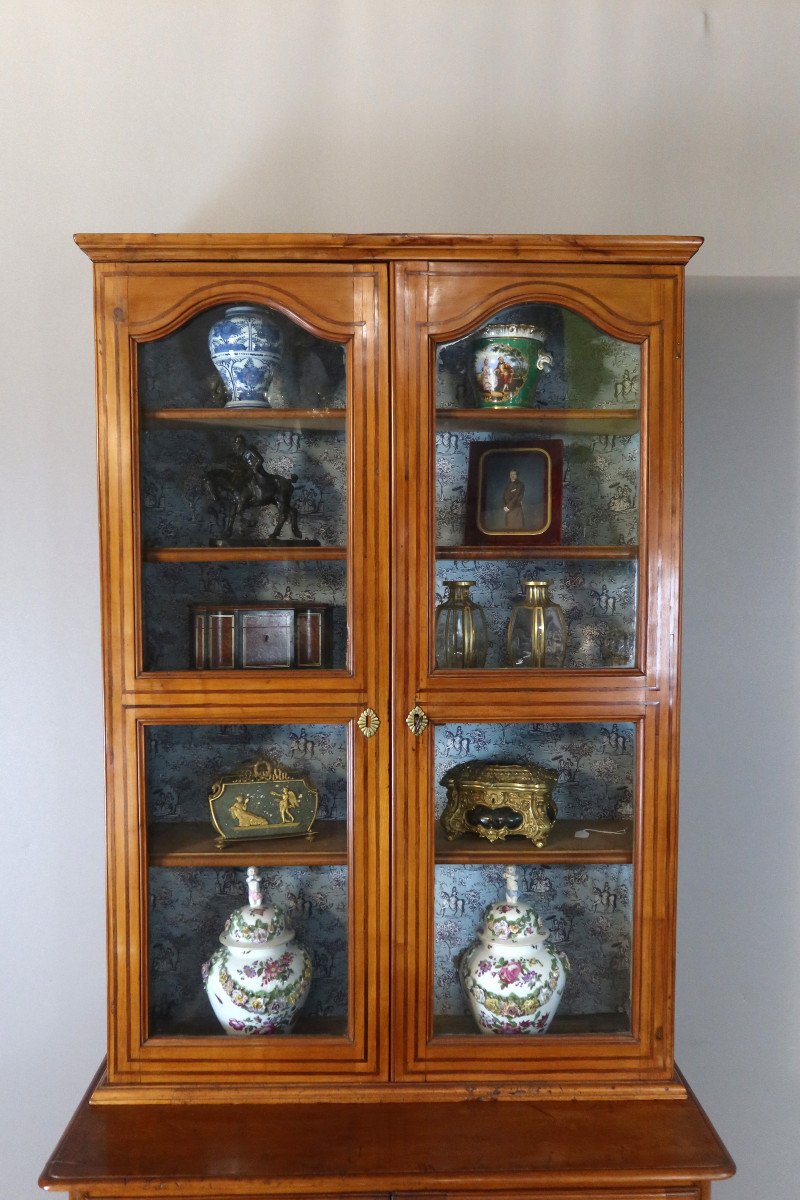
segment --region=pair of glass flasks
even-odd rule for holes
[[[525,595],[514,604],[507,626],[506,647],[507,666],[524,668],[562,667],[565,661],[567,645],[567,624],[561,607],[552,600],[549,594],[550,583],[540,580],[526,580],[522,584]],[[436,666],[447,668],[479,668],[485,665],[489,647],[488,623],[482,607],[471,598],[470,591],[475,581],[448,580],[443,582],[447,592],[445,600],[436,607],[435,620]]]

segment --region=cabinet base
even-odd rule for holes
[[[167,1117],[159,1105],[91,1105],[87,1092],[41,1177],[40,1186],[84,1200],[165,1197],[264,1200],[271,1198],[365,1197],[400,1200],[506,1200],[512,1195],[523,1200],[709,1200],[709,1183],[734,1174],[734,1164],[690,1090],[683,1100],[574,1100],[554,1105],[549,1098],[499,1106],[488,1101],[283,1104],[274,1122],[265,1108],[246,1104],[175,1104]]]

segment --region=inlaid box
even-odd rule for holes
[[[330,666],[331,642],[331,609],[329,605],[301,603],[261,603],[257,604],[217,605],[192,605],[193,652],[194,664],[196,669],[323,668]]]

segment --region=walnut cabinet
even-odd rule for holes
[[[700,238],[81,235],[75,240],[94,262],[103,630],[107,734],[109,1028],[107,1060],[41,1180],[76,1196],[220,1195],[505,1196],[702,1200],[734,1168],[673,1063],[682,439],[683,271]],[[245,868],[259,867],[267,896],[286,910],[313,962],[310,994],[290,1034],[229,1037],[212,1014],[200,976],[228,913],[246,901]],[[545,1034],[514,1007],[512,963],[504,1011],[521,1018],[523,1032],[504,1037],[476,1025],[459,984],[458,964],[486,905],[501,897],[509,864],[571,968],[559,1013]],[[263,760],[309,781],[320,796],[313,836],[219,843],[207,797],[217,777]],[[471,760],[538,765],[551,773],[557,818],[543,848],[515,834],[504,809],[476,809],[471,832],[450,840],[442,825],[448,771]],[[546,657],[509,626],[527,580],[545,581],[564,617]],[[441,610],[454,582],[468,582],[484,643],[476,652],[462,611],[444,635]],[[235,361],[217,346],[238,311],[240,343]]]

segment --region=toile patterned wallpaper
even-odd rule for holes
[[[487,622],[490,640],[485,668],[507,667],[506,646],[507,627],[514,604],[523,598],[522,580],[538,579],[552,582],[550,594],[553,601],[562,607],[568,627],[566,669],[634,666],[635,659],[635,638],[637,583],[637,563],[633,560],[534,560],[506,559],[490,560],[440,559],[436,565],[436,604],[446,600],[445,580],[472,580],[475,584],[470,593],[473,600],[482,606]]]
[[[640,439],[638,432],[630,434],[589,434],[559,435],[564,447],[562,515],[562,542],[566,545],[636,545],[638,540],[639,480],[639,457]],[[491,442],[494,447],[515,441],[518,437],[499,437],[483,430],[464,433],[440,427],[436,436],[436,538],[438,546],[462,545],[465,539],[469,450],[470,444]]]
[[[144,563],[142,573],[145,671],[186,670],[193,666],[190,605],[197,603],[246,603],[258,601],[311,601],[332,605],[332,667],[343,669],[346,665],[347,633],[347,594],[346,563],[342,561],[299,561],[286,560],[257,563],[198,563],[194,564]]]
[[[207,821],[210,829],[208,793],[214,778],[262,755],[307,778],[319,791],[318,819],[347,819],[347,731],[345,725],[238,725],[149,725],[144,736],[148,822]],[[150,893],[151,1018],[162,1033],[219,1031],[201,986],[200,966],[210,956],[229,912],[246,901],[245,872],[238,868],[149,868]],[[304,1012],[310,1016],[347,1017],[347,871],[345,867],[263,868],[265,895],[286,908],[298,934],[313,957],[315,976]]]
[[[263,754],[308,777],[320,792],[319,818],[347,817],[347,745],[344,725],[238,726],[150,726],[146,733],[147,804],[149,821],[208,820],[208,789],[215,776]],[[438,781],[451,764],[473,758],[534,761],[559,771],[555,799],[562,816],[583,819],[632,816],[635,749],[633,724],[447,724],[435,728],[436,814],[446,802]],[[630,866],[525,867],[520,878],[573,967],[562,1004],[562,1013],[629,1012],[632,876]],[[549,578],[570,624],[569,665],[623,665],[632,661],[637,564],[626,561],[442,561],[437,565],[437,599],[442,599],[444,578],[475,578],[474,598],[486,608],[492,642],[488,665],[499,665],[505,625],[523,577]],[[245,902],[244,870],[150,868],[150,1009],[154,1033],[217,1032],[199,976],[230,911]],[[143,576],[147,669],[179,669],[190,664],[188,604],[214,600],[312,599],[335,604],[335,629],[344,630],[347,597],[344,563],[283,563],[271,564],[144,564]],[[555,366],[539,387],[541,407],[634,408],[639,404],[639,347],[616,341],[564,308],[526,304],[497,317],[544,325]],[[204,545],[213,534],[202,472],[229,453],[232,437],[217,430],[146,429],[142,439],[142,525],[146,545]],[[638,537],[639,435],[565,437],[564,542],[633,545]],[[343,1018],[347,1010],[347,870],[343,867],[295,867],[263,871],[266,894],[286,908],[315,965],[306,1014]],[[346,532],[344,434],[290,431],[248,433],[272,471],[300,476],[296,491],[302,534],[328,544],[344,544]],[[472,939],[483,908],[503,894],[502,867],[480,865],[436,867],[434,1003],[438,1014],[466,1014],[456,972],[458,957]],[[207,331],[223,310],[218,307],[158,342],[139,346],[140,407],[215,407],[224,403],[207,350]],[[322,342],[278,314],[288,347],[269,394],[274,407],[344,407],[346,390],[344,351]],[[437,540],[446,546],[463,542],[469,442],[487,435],[442,430],[437,438]],[[468,406],[468,338],[438,351],[438,406]],[[253,538],[266,537],[275,521],[270,509]]]
[[[561,817],[586,821],[633,817],[635,732],[633,723],[496,723],[446,723],[434,727],[435,816],[440,818],[446,803],[446,793],[439,780],[457,763],[474,759],[538,764],[559,772],[553,795]],[[632,870],[629,865],[520,867],[520,890],[531,896],[559,948],[567,952],[572,968],[560,1010],[564,1015],[583,1013],[625,1013],[629,1012],[632,893]],[[458,957],[472,941],[483,909],[504,894],[503,867],[496,865],[438,865],[435,873],[434,958],[435,1011],[439,1015],[468,1014],[457,975]]]
[[[208,349],[208,335],[212,326],[223,314],[227,304],[206,310],[185,325],[163,338],[139,345],[137,362],[139,399],[143,410],[171,407],[186,408],[223,407],[225,400],[219,377],[211,361]],[[279,312],[266,308],[270,319],[282,329],[284,349],[283,359],[277,368],[268,395],[271,408],[344,408],[346,401],[346,354],[343,346],[315,336]]]
[[[150,1020],[154,1034],[222,1034],[203,989],[201,967],[216,947],[225,922],[232,910],[248,902],[244,868],[149,868],[149,936]],[[348,871],[344,866],[261,868],[266,903],[278,903],[286,911],[300,941],[311,954],[313,975],[309,995],[303,1010],[303,1016],[346,1019],[348,988],[348,942],[347,929]]]
[[[531,898],[535,909],[543,919],[557,948],[566,951],[571,967],[559,1012],[563,1015],[594,1013],[630,1013],[632,871],[629,865],[573,867],[519,867],[520,891]],[[469,1014],[462,992],[457,972],[460,956],[473,940],[483,909],[506,894],[502,865],[438,865],[435,872],[434,959],[434,1011],[437,1016]]]
[[[581,820],[631,818],[633,814],[635,755],[635,729],[632,723],[615,722],[607,724],[571,722],[523,723],[441,723],[434,727],[434,773],[436,784],[433,809],[438,820],[446,805],[446,792],[439,781],[456,764],[473,759],[538,765],[558,771],[558,778],[553,794],[561,818]]]
[[[264,753],[311,779],[320,792],[320,817],[344,819],[346,812],[346,732],[344,726],[231,726],[150,726],[146,733],[147,804],[150,821],[208,820],[208,786],[217,775]],[[451,723],[434,727],[436,791],[432,802],[438,819],[447,799],[438,782],[452,764],[474,758],[539,763],[557,770],[559,777],[554,794],[561,816],[586,820],[632,816],[636,734],[632,723]],[[566,951],[574,967],[562,1006],[563,1013],[628,1012],[633,875],[629,866],[521,868],[523,888],[534,896],[558,945]],[[151,1012],[161,1031],[213,1029],[199,983],[199,967],[211,951],[225,918],[244,892],[243,870],[151,868]],[[306,1014],[341,1017],[346,1010],[346,873],[343,868],[282,868],[266,872],[267,894],[287,906],[318,968]],[[493,865],[437,866],[435,882],[435,1007],[438,1014],[466,1013],[456,972],[458,956],[471,941],[482,910],[503,891],[502,869]]]
[[[347,819],[347,727],[343,725],[232,725],[150,725],[145,730],[145,771],[148,821],[208,821],[211,830],[208,795],[214,779],[260,757],[270,758],[286,769],[304,776],[319,793],[318,819]]]
[[[233,451],[234,436],[243,431],[238,427],[231,430],[157,427],[143,429],[140,448],[142,541],[146,547],[179,546],[205,546],[222,531],[204,477],[209,468],[223,466]],[[245,441],[262,455],[266,471],[286,477],[298,476],[292,496],[303,538],[316,538],[322,546],[338,546],[346,543],[346,443],[344,431],[278,430],[244,430]],[[277,508],[270,506],[260,509],[246,539],[254,544],[264,544],[277,523]],[[291,536],[287,525],[282,536]]]

